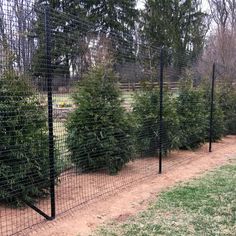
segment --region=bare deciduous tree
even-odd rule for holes
[[[208,61],[217,62],[225,66],[234,68],[236,65],[236,25],[236,0],[209,0],[209,4],[211,8],[211,16],[214,23],[212,27],[212,32],[208,39],[205,54],[208,59]]]
[[[31,60],[36,46],[34,40],[30,35],[31,30],[32,31],[34,19],[35,15],[34,14],[32,5],[33,1],[27,0],[10,0],[8,1],[4,0],[0,0],[0,46],[2,50],[1,60],[4,60],[8,67],[12,67],[19,72],[22,73],[29,69]]]

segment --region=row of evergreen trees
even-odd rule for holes
[[[187,62],[186,54],[193,60],[199,56],[203,48],[205,35],[208,28],[207,16],[201,9],[201,0],[186,0],[182,1],[174,0],[159,1],[147,0],[143,9],[137,9],[136,4],[136,0],[103,0],[99,1],[89,0],[47,0],[36,0],[35,9],[36,14],[33,31],[37,41],[37,49],[34,54],[31,71],[36,76],[41,76],[44,72],[43,70],[45,62],[44,54],[45,48],[44,11],[45,5],[49,5],[50,9],[50,26],[52,33],[51,55],[52,59],[52,71],[55,75],[64,74],[69,80],[71,69],[75,76],[80,76],[91,65],[88,57],[90,45],[96,40],[98,44],[104,44],[104,41],[109,43],[110,50],[116,63],[129,61],[146,53],[145,60],[148,65],[155,65],[157,55],[155,51],[151,50],[152,47],[157,48],[164,46],[170,48],[170,63],[178,67]],[[146,52],[137,45],[137,41],[147,46],[148,51]]]
[[[173,149],[193,149],[198,147],[208,139],[209,132],[210,98],[210,86],[207,81],[203,81],[197,88],[193,87],[192,78],[187,73],[181,84],[178,95],[173,95],[170,91],[166,90],[164,94],[164,126],[161,134],[159,129],[160,98],[159,89],[155,88],[149,83],[144,83],[143,89],[134,95],[134,100],[132,112],[127,112],[122,105],[121,95],[117,83],[118,79],[116,74],[111,69],[104,66],[97,66],[90,71],[79,84],[74,96],[77,108],[71,115],[67,123],[67,129],[68,135],[67,142],[71,155],[71,159],[80,172],[94,171],[98,169],[105,168],[112,174],[117,173],[128,161],[141,154],[144,156],[152,156],[157,155],[159,140],[162,134],[164,142],[164,154]],[[228,93],[229,100],[224,100],[224,96],[225,87],[218,90],[215,101],[214,124],[213,140],[216,141],[226,134],[231,133],[236,133],[232,126],[235,126],[236,113],[235,104],[236,98],[234,90]]]
[[[127,111],[123,106],[122,95],[118,85],[118,77],[109,66],[100,65],[91,69],[79,84],[73,97],[77,108],[71,114],[66,124],[67,132],[67,138],[66,143],[70,152],[71,161],[80,172],[94,171],[105,168],[110,174],[115,174],[128,162],[136,157],[145,156],[157,156],[160,135],[159,128],[159,90],[148,83],[144,83],[143,89],[134,95],[134,101],[132,111]],[[0,201],[19,203],[26,200],[31,201],[48,193],[49,186],[48,131],[46,123],[46,113],[38,99],[34,90],[27,80],[12,73],[5,73],[0,79],[0,137]],[[166,90],[164,94],[164,125],[162,133],[164,141],[164,153],[166,154],[173,149],[190,149],[198,147],[207,140],[209,116],[209,83],[203,83],[197,88],[193,88],[191,78],[185,78],[177,96]],[[217,91],[214,116],[214,141],[218,140],[227,133],[236,134],[236,92],[228,84]],[[57,151],[55,151],[55,162],[57,162]]]

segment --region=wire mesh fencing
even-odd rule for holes
[[[235,68],[230,67],[226,65],[221,65],[217,63],[216,62],[213,66],[214,84],[213,84],[215,88],[214,93],[213,101],[213,132],[217,132],[214,129],[215,129],[214,125],[216,126],[217,125],[216,120],[214,124],[214,121],[219,115],[221,113],[223,117],[224,123],[223,129],[225,134],[235,135],[236,133],[236,119],[235,112],[236,108],[235,103],[236,85]]]
[[[92,200],[152,175],[156,175],[179,163],[179,158],[168,158],[169,152],[180,149],[188,150],[197,148],[209,141],[216,141],[225,135],[233,132],[236,111],[235,104],[235,73],[221,65],[205,62],[198,63],[192,59],[190,54],[175,55],[170,49],[151,46],[135,32],[114,31],[108,28],[102,29],[79,16],[63,12],[60,8],[53,8],[43,4],[33,4],[29,1],[17,4],[12,0],[1,5],[0,24],[1,37],[0,118],[0,235],[13,235],[33,226],[45,219],[50,220],[71,209],[88,203]],[[222,86],[229,76],[230,85]],[[225,93],[231,98],[225,100]]]

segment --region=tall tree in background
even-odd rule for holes
[[[188,54],[192,60],[196,59],[202,50],[204,40],[208,27],[206,20],[206,14],[202,12],[200,6],[202,1],[198,0],[187,0],[183,1],[175,0],[146,0],[145,9],[143,13],[143,25],[144,37],[146,37],[146,41],[152,45],[157,47],[164,46],[170,48],[172,56],[172,63],[174,63],[176,67],[180,68],[182,64],[185,65],[186,61],[186,54]]]
[[[132,58],[133,52],[133,47],[132,43],[134,35],[135,26],[135,22],[138,18],[138,11],[135,9],[136,5],[136,0],[103,0],[99,1],[95,0],[80,0],[81,6],[86,10],[88,19],[95,24],[95,31],[100,32],[105,32],[106,37],[111,40],[112,53],[113,53],[115,58],[119,60],[125,60],[126,57]]]
[[[81,73],[82,67],[84,67],[85,59],[83,58],[88,44],[86,41],[87,26],[82,23],[85,16],[85,14],[78,1],[69,0],[55,1],[47,1],[39,0],[35,5],[35,10],[37,14],[37,19],[35,23],[35,34],[37,35],[38,47],[34,60],[33,74],[37,76],[43,75],[45,71],[45,23],[45,7],[48,6],[50,18],[49,25],[51,32],[51,40],[50,44],[51,48],[52,70],[54,77],[66,78],[67,81],[70,77],[71,72],[77,76]]]
[[[87,1],[83,0],[51,0],[47,1],[43,0],[38,0],[35,9],[38,14],[35,31],[38,36],[38,48],[36,56],[34,58],[33,71],[36,76],[43,75],[45,65],[45,47],[44,24],[44,17],[43,10],[46,4],[49,5],[52,17],[50,24],[52,31],[52,67],[54,75],[62,75],[67,78],[72,74],[80,77],[90,64],[94,64],[98,56],[93,51],[100,52],[102,48],[109,47],[109,53],[115,59],[120,62],[134,58],[134,39],[135,21],[138,16],[138,12],[135,8],[136,4],[136,0],[118,0],[120,1],[108,0],[99,1],[91,0]]]

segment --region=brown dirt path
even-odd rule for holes
[[[208,146],[206,145],[196,151],[181,151],[173,152],[168,158],[164,160],[164,171],[162,175],[153,175],[141,181],[119,190],[113,195],[102,197],[82,208],[73,210],[62,215],[55,221],[42,223],[36,230],[25,235],[33,236],[37,235],[44,236],[84,236],[88,235],[99,226],[111,220],[123,221],[132,215],[136,214],[147,207],[150,201],[154,200],[159,192],[180,182],[185,181],[198,176],[208,170],[210,170],[226,163],[236,156],[236,136],[228,136],[218,143],[214,144],[213,152],[208,154],[207,150]],[[171,161],[175,159],[179,161]]]

